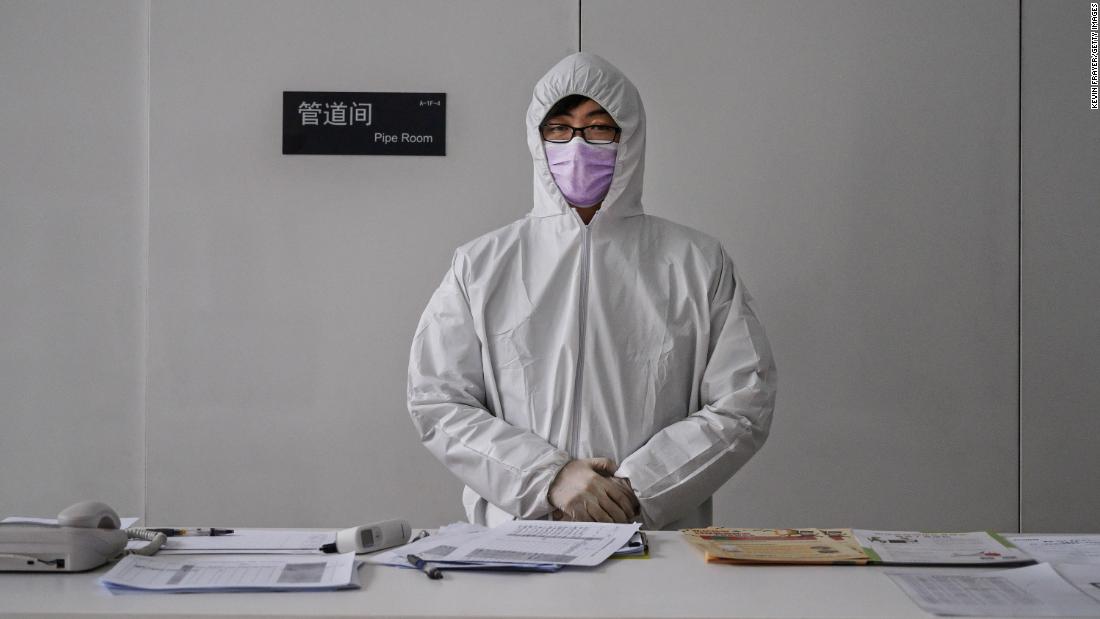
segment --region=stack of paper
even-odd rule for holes
[[[769,563],[802,564],[863,564],[945,566],[977,566],[982,565],[1015,566],[1032,564],[1034,560],[1003,537],[989,532],[947,533],[837,529],[736,529],[709,527],[682,530],[689,541],[704,551],[707,562],[748,564]]]
[[[1100,534],[1009,534],[1005,536],[1016,546],[1038,561],[1048,562],[1061,577],[1100,603]]]
[[[763,529],[709,527],[682,530],[687,540],[703,551],[706,562],[737,564],[863,564],[869,559],[856,542],[850,529]]]
[[[1000,564],[1022,556],[1046,563],[1024,567],[994,571],[944,573],[921,570],[886,572],[922,609],[941,615],[1056,616],[1100,616],[1100,535],[1076,535],[990,534],[988,539],[979,534],[917,534],[894,532],[866,532],[875,534],[877,544],[891,544],[894,548],[884,551],[890,559],[912,565],[917,561],[925,563],[954,564],[975,560]],[[864,532],[856,531],[862,539]]]
[[[518,520],[508,522],[491,529],[467,523],[455,523],[442,528],[435,534],[403,546],[376,554],[366,560],[373,563],[410,568],[409,555],[418,557],[441,569],[518,569],[554,572],[564,566],[596,566],[627,545],[640,528],[640,524],[617,524]]]
[[[354,553],[311,556],[239,555],[223,555],[151,556],[127,555],[99,580],[112,591],[210,592],[267,591],[322,591],[359,588],[358,568]]]

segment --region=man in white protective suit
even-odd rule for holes
[[[761,448],[769,433],[778,377],[770,348],[746,288],[718,239],[642,211],[646,116],[637,89],[619,70],[598,55],[578,52],[563,59],[537,82],[526,117],[527,138],[534,165],[534,205],[526,217],[462,245],[422,315],[412,342],[408,378],[408,409],[425,446],[464,483],[463,500],[470,522],[492,526],[514,518],[618,522],[641,521],[649,530],[701,527],[712,523],[712,495]]]

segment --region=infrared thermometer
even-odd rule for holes
[[[394,519],[341,530],[337,534],[335,542],[323,545],[320,550],[327,553],[341,553],[354,552],[358,554],[373,552],[408,543],[411,533],[411,528],[406,520]]]

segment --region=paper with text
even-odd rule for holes
[[[1055,569],[1064,579],[1095,600],[1100,603],[1100,565],[1094,564],[1080,564],[1065,563],[1052,565]]]
[[[871,558],[873,563],[923,565],[1020,565],[1034,562],[1029,556],[1007,542],[987,532],[941,532],[887,531],[854,529],[854,533],[860,544]]]
[[[332,590],[359,587],[354,553],[310,556],[234,555],[139,556],[127,555],[99,580],[110,589],[173,592],[255,591]]]
[[[468,561],[531,564],[553,564],[583,566],[599,565],[628,542],[641,525],[637,523],[621,524],[525,520],[517,520],[504,523],[473,539],[463,542],[444,558],[449,561]]]
[[[1100,564],[1100,535],[1096,534],[1005,534],[1006,538],[1019,548],[1038,561],[1053,563]]]
[[[922,609],[940,615],[1026,617],[1087,617],[1100,616],[1100,604],[1067,582],[1047,563],[1002,570],[962,573],[935,573],[924,571],[887,571],[887,575]]]

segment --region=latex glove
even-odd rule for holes
[[[637,511],[637,501],[626,480],[611,477],[617,467],[615,463],[606,458],[573,459],[563,467],[551,484],[548,497],[552,506],[556,508],[564,520],[626,523],[633,521]]]

